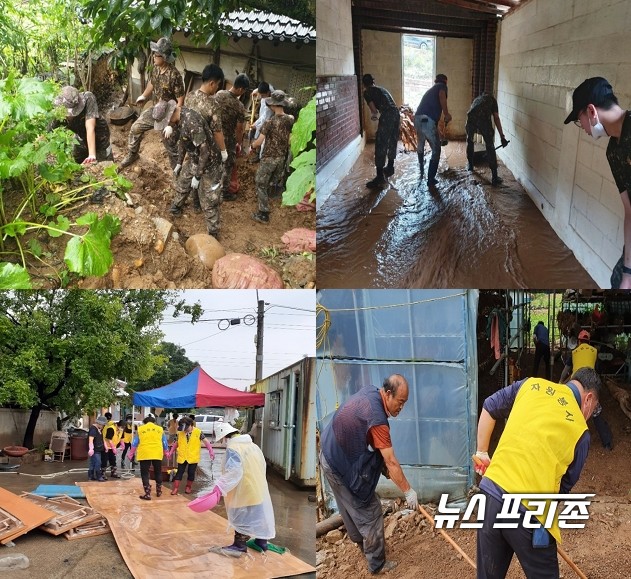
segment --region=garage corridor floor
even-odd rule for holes
[[[417,153],[399,153],[393,174],[384,190],[374,191],[365,187],[366,182],[374,177],[374,145],[367,146],[351,171],[318,211],[317,222],[318,288],[444,288],[463,287],[486,288],[532,288],[598,287],[556,234],[518,182],[500,162],[500,176],[505,182],[499,187],[491,187],[488,165],[480,165],[473,174],[466,170],[465,142],[452,142],[443,149],[438,175],[439,184],[435,192],[428,190],[426,181],[419,182]]]

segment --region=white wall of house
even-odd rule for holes
[[[605,156],[607,137],[596,141],[572,124],[562,124],[571,107],[573,89],[587,78],[601,75],[610,81],[623,109],[631,104],[631,38],[628,33],[631,22],[631,4],[625,0],[532,0],[502,20],[498,75],[498,99],[500,115],[510,146],[499,151],[499,156],[522,184],[555,230],[601,287],[608,287],[611,269],[621,255],[623,244],[623,208]]]

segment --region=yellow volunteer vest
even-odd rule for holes
[[[115,426],[115,432],[114,436],[112,440],[114,444],[115,447],[119,447],[118,446],[123,435],[123,433],[122,429],[119,429],[118,426]]]
[[[137,461],[146,460],[162,460],[163,456],[163,446],[162,442],[163,432],[163,428],[154,423],[149,422],[138,427],[139,444],[137,449],[136,458]]]
[[[485,475],[508,493],[558,493],[562,477],[573,460],[576,443],[588,427],[573,393],[568,386],[537,378],[529,378],[524,382],[519,391],[497,448]],[[549,531],[560,544],[561,540],[556,519]],[[536,518],[543,523],[547,514],[547,508],[546,513]]]
[[[200,428],[194,427],[187,442],[186,432],[178,432],[177,460],[178,464],[186,462],[190,464],[196,464],[200,462],[201,446],[201,442],[200,438],[201,432]]]
[[[130,425],[125,424],[123,432],[123,442],[126,443],[131,443],[133,438],[133,431],[131,423]]]
[[[594,369],[597,358],[597,349],[586,343],[582,343],[572,351],[572,369],[575,371],[583,367]]]
[[[260,449],[255,444],[250,441],[240,441],[234,438],[228,441],[227,448],[238,453],[242,463],[243,477],[236,487],[227,493],[225,497],[226,508],[231,509],[262,504],[266,496],[267,484],[265,473],[266,469],[265,459]]]
[[[106,440],[105,435],[110,428],[113,429],[113,436],[111,440],[111,441],[114,446],[114,450],[118,443],[117,436],[117,427],[115,422],[111,420],[104,426],[103,433],[104,443]]]

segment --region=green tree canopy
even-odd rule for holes
[[[116,396],[112,378],[122,378],[128,381],[144,381],[150,378],[164,358],[156,351],[162,337],[158,325],[166,308],[172,305],[176,316],[183,312],[191,314],[194,323],[201,314],[201,307],[188,305],[179,300],[175,292],[142,290],[134,291],[111,291],[52,290],[48,291],[21,291],[0,293],[0,404],[32,409],[23,445],[31,448],[37,419],[42,409],[58,410],[75,416],[84,411],[90,412],[112,403]]]

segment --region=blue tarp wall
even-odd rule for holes
[[[399,416],[390,420],[393,448],[409,482],[418,493],[420,500],[436,502],[442,493],[449,493],[451,502],[463,500],[473,480],[471,457],[476,445],[477,407],[477,357],[476,346],[477,290],[320,290],[317,303],[324,308],[318,313],[319,342],[317,351],[316,394],[317,425],[320,431],[328,424],[338,406],[365,385],[381,386],[385,378],[394,373],[403,374],[410,386],[409,399]],[[382,475],[377,491],[382,497],[402,495],[397,487]],[[326,318],[331,322],[324,333]]]

